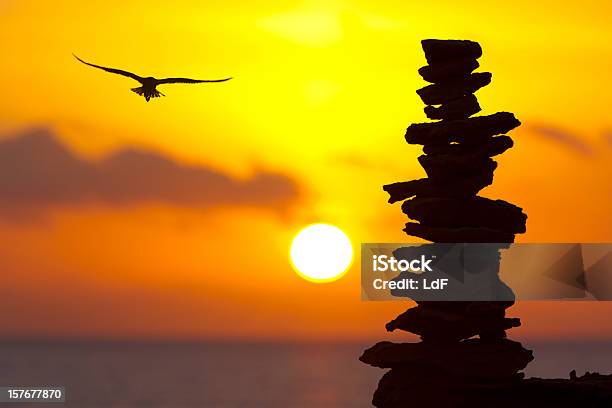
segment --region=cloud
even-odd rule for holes
[[[119,205],[149,203],[153,202],[198,207],[225,206],[242,206],[269,207],[282,212],[298,198],[298,185],[286,175],[260,171],[248,179],[240,180],[209,167],[184,165],[155,152],[130,149],[120,150],[99,161],[89,161],[78,157],[59,142],[49,130],[42,128],[30,130],[12,137],[0,140],[0,210],[19,210],[92,203]]]
[[[606,142],[611,146],[612,146],[612,130],[608,130],[603,133],[603,136]]]
[[[552,125],[542,124],[527,124],[529,130],[545,138],[563,145],[578,154],[586,156],[593,156],[596,152],[590,144],[589,144],[579,135]]]

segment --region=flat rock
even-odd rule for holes
[[[407,235],[421,238],[432,242],[445,243],[510,243],[514,242],[514,234],[512,233],[485,228],[449,228],[429,226],[417,223],[407,223],[403,230]]]
[[[410,198],[414,196],[431,197],[467,197],[476,195],[481,189],[493,183],[493,171],[482,173],[476,173],[469,177],[463,177],[459,179],[454,179],[447,183],[437,183],[427,178],[390,184],[383,186],[383,188],[390,196],[388,202],[392,203]]]
[[[388,203],[394,203],[398,201],[402,201],[413,196],[444,196],[444,190],[438,188],[432,184],[430,180],[425,178],[426,179],[420,179],[403,182],[399,182],[386,185],[383,186],[383,190],[389,194]]]
[[[505,330],[520,326],[520,318],[506,318],[502,315],[473,315],[461,313],[454,313],[448,310],[426,308],[417,306],[408,310],[385,325],[387,331],[401,330],[417,334],[426,342],[430,341],[440,343],[455,342],[478,335],[482,332],[487,333],[500,333],[500,339],[505,337]]]
[[[475,196],[470,198],[452,198],[418,197],[405,201],[402,205],[402,211],[410,218],[428,226],[452,228],[475,227],[482,227],[512,233],[525,233],[527,215],[523,213],[521,208],[502,200],[492,200],[487,198]]]
[[[513,146],[513,141],[508,135],[503,135],[485,139],[479,144],[471,144],[459,143],[443,144],[439,145],[435,144],[425,145],[423,149],[424,153],[431,155],[441,154],[458,155],[470,155],[490,157],[501,154]]]
[[[429,105],[424,108],[424,111],[428,118],[436,120],[440,119],[443,120],[450,120],[465,119],[477,113],[481,110],[476,97],[472,94],[469,94],[448,102],[437,107]]]
[[[479,67],[479,64],[477,60],[473,58],[465,58],[446,61],[424,66],[419,69],[418,72],[425,81],[433,83],[454,82],[463,78],[465,78],[473,71]]]
[[[451,313],[457,315],[469,316],[471,318],[479,318],[485,320],[490,320],[494,319],[499,320],[505,318],[505,310],[514,304],[514,300],[506,300],[504,301],[417,301],[418,307],[427,310],[435,311],[439,313]],[[485,341],[494,341],[506,337],[505,329],[501,329],[498,324],[490,326],[482,326],[478,332],[478,336]],[[510,244],[502,244],[506,249]],[[432,340],[436,338],[430,336],[428,340]]]
[[[485,157],[469,155],[462,156],[448,154],[444,155],[423,155],[418,158],[419,162],[424,169],[427,175],[433,182],[441,184],[448,183],[467,178],[474,178],[478,175],[483,175],[488,179],[493,177],[493,173],[497,166],[497,163],[489,157]]]
[[[381,368],[396,368],[403,367],[417,370],[434,368],[436,371],[465,378],[492,379],[515,378],[516,374],[525,367],[533,358],[532,352],[522,347],[520,343],[505,339],[494,342],[488,342],[478,339],[469,339],[457,343],[439,344],[420,342],[422,343],[404,343],[380,342],[369,349],[365,350],[360,359],[364,363]]]
[[[491,73],[486,72],[480,73],[473,73],[464,79],[459,80],[455,82],[449,82],[433,84],[419,89],[416,92],[421,98],[424,103],[428,105],[435,105],[444,104],[467,95],[472,94],[481,88],[487,85],[491,82]]]
[[[431,64],[438,62],[447,61],[457,59],[464,59],[466,58],[477,59],[482,56],[482,48],[477,42],[466,40],[450,40],[426,39],[421,41],[422,48],[425,54],[426,60]]]
[[[448,144],[452,142],[479,143],[485,138],[506,133],[511,130],[517,127],[521,124],[512,113],[506,112],[500,112],[490,115],[473,117],[461,120],[445,121],[426,123],[416,123],[409,126],[405,134],[405,138],[408,143],[425,145],[432,144]]]

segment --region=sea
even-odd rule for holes
[[[352,407],[370,407],[372,395],[384,370],[368,366],[358,361],[362,351],[373,343],[255,343],[233,342],[166,342],[70,341],[0,341],[0,387],[56,386],[65,388],[66,403],[0,403],[0,407],[109,407],[113,408],[134,407]],[[612,342],[541,342],[523,345],[533,350],[536,358],[525,371],[527,376],[567,378],[570,371],[575,368],[579,375],[587,371],[612,372]]]

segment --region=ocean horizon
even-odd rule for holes
[[[0,386],[64,386],[66,391],[66,404],[36,404],[42,406],[106,407],[118,408],[129,407],[251,407],[368,407],[379,380],[385,371],[365,365],[358,360],[363,350],[373,344],[369,342],[310,342],[306,343],[284,342],[210,342],[81,341],[30,341],[0,341]],[[606,371],[606,367],[612,367],[612,342],[568,342],[535,342],[523,344],[534,351],[535,359],[525,371],[525,376],[567,378],[573,368],[580,374],[586,371]]]

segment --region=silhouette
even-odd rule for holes
[[[231,77],[213,80],[202,80],[186,78],[167,78],[159,79],[152,77],[142,77],[130,72],[118,69],[100,66],[85,61],[74,54],[73,55],[76,59],[86,65],[116,74],[131,78],[141,83],[142,87],[131,88],[132,91],[145,98],[147,102],[152,98],[160,97],[165,95],[157,90],[156,87],[163,84],[174,84],[178,83],[191,84],[217,82],[224,82],[233,78]]]
[[[499,112],[491,115],[470,117],[481,110],[474,93],[491,82],[491,73],[471,73],[480,66],[476,60],[483,54],[480,45],[474,41],[452,40],[423,40],[422,44],[428,65],[419,69],[419,75],[432,84],[416,91],[426,105],[425,114],[438,122],[411,124],[404,137],[408,143],[423,145],[424,154],[417,159],[427,174],[426,178],[386,185],[390,203],[403,201],[402,210],[413,221],[406,224],[404,231],[409,235],[437,243],[490,243],[472,254],[477,262],[466,273],[475,275],[479,282],[504,295],[500,301],[483,301],[473,298],[464,301],[432,300],[411,296],[417,304],[385,325],[388,331],[401,330],[419,335],[422,341],[418,343],[379,342],[361,355],[360,361],[373,366],[390,369],[380,381],[371,403],[377,407],[425,406],[430,407],[571,407],[575,406],[612,407],[612,377],[589,372],[579,378],[574,371],[568,379],[524,379],[521,372],[533,358],[532,352],[519,343],[506,338],[506,330],[520,325],[519,318],[506,318],[506,309],[514,304],[514,293],[498,279],[499,250],[514,242],[515,234],[526,232],[526,217],[521,208],[502,200],[493,200],[476,195],[480,190],[491,184],[497,164],[492,158],[513,146],[512,138],[503,134],[521,125],[511,112]],[[394,250],[394,257],[410,259],[411,251],[427,252],[448,251],[443,245],[425,246],[414,248],[407,247]],[[469,247],[458,244],[458,257],[467,259]],[[402,296],[401,291],[391,292],[395,296]]]

